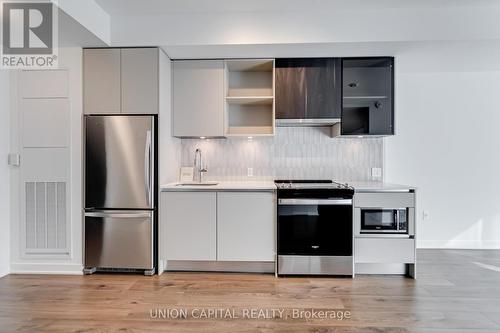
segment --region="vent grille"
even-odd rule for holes
[[[67,224],[66,203],[66,182],[26,182],[26,249],[49,250],[58,250],[66,248],[66,228]]]

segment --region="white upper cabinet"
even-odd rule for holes
[[[84,113],[89,114],[97,114],[120,113],[121,107],[120,94],[120,49],[83,49],[83,101]]]
[[[159,106],[159,48],[103,48],[101,49],[83,49],[84,114],[157,114]]]
[[[224,136],[224,60],[181,60],[183,61],[173,61],[173,135],[177,137],[220,137]]]
[[[276,208],[275,195],[271,192],[219,192],[217,195],[217,259],[221,261],[275,261],[275,226]]]
[[[159,94],[158,90],[159,86],[158,54],[159,50],[156,48],[127,48],[121,50],[121,89],[122,113],[131,114],[139,113],[140,114],[154,114],[158,113]]]

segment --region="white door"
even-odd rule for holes
[[[166,248],[166,260],[176,260],[211,261],[216,260],[216,192],[163,192],[161,195],[161,219],[160,223],[165,226],[165,244],[161,244]]]
[[[225,261],[275,261],[275,231],[276,205],[274,193],[269,192],[219,192],[217,199],[217,254],[218,260]]]
[[[70,163],[71,121],[68,88],[69,74],[66,69],[44,70],[21,71],[17,77],[17,98],[15,102],[17,110],[18,146],[20,156],[19,177],[20,184],[19,195],[20,221],[17,232],[19,236],[20,253],[23,258],[68,258],[70,254]]]

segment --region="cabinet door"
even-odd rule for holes
[[[376,58],[374,59],[355,59],[343,60],[343,91],[344,97],[360,97],[364,98],[373,97],[387,97],[391,94],[392,80],[392,63],[390,58]]]
[[[415,239],[380,238],[355,238],[355,253],[354,258],[356,263],[415,263]]]
[[[390,98],[353,98],[351,99],[345,99],[344,102],[342,120],[342,134],[347,135],[393,135],[392,104]]]
[[[305,63],[305,59],[276,59],[275,64],[275,111],[277,119],[301,119],[305,118],[306,112],[306,84]]]
[[[275,220],[276,214],[275,209],[276,205],[273,193],[233,192],[219,192],[217,200],[218,231],[217,250],[217,254],[218,260],[225,261],[275,261]]]
[[[369,125],[369,133],[375,135],[392,135],[393,133],[392,105],[391,101],[388,97],[384,99],[378,99],[374,101],[371,106]]]
[[[174,61],[173,70],[173,135],[179,137],[199,137],[201,136],[212,137],[224,136],[224,62],[221,60],[183,60],[181,61]]]
[[[97,114],[120,113],[121,107],[120,76],[120,49],[83,49],[83,106],[85,114]]]
[[[342,135],[390,135],[394,134],[393,104],[393,59],[386,57],[376,57],[374,58],[353,58],[343,59],[342,63],[343,73],[343,78]]]
[[[161,194],[162,206],[161,218],[160,222],[165,228],[165,244],[161,245],[166,249],[165,251],[167,260],[192,260],[197,261],[212,260],[216,260],[216,192],[164,192]]]
[[[131,114],[158,114],[159,90],[159,79],[158,55],[159,50],[156,48],[125,48],[121,50],[121,89],[122,113]]]
[[[341,114],[341,83],[340,58],[312,58],[305,60],[306,65],[305,69],[306,73],[306,118],[311,119],[326,119],[340,118]]]

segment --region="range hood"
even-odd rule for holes
[[[285,119],[276,119],[275,122],[276,126],[283,127],[294,127],[301,126],[306,127],[321,126],[325,127],[328,126],[332,126],[341,122],[341,118],[318,118],[296,119]]]

